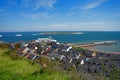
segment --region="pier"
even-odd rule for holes
[[[96,42],[92,43],[80,44],[74,44],[74,46],[79,47],[87,47],[100,45],[107,45],[116,44],[118,42],[114,41],[103,41],[101,42]]]

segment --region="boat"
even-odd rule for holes
[[[21,34],[17,34],[18,35],[15,35],[19,37],[23,35]]]
[[[0,35],[0,37],[3,37],[3,35]]]

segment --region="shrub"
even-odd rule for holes
[[[111,71],[110,76],[110,80],[120,80],[120,69],[114,67]]]
[[[6,43],[0,43],[0,49],[8,49],[10,46],[10,44]]]
[[[2,56],[8,56],[13,60],[21,59],[21,57],[17,54],[16,50],[11,50],[10,49],[6,50],[5,52],[3,52]]]

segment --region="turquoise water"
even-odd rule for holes
[[[110,41],[112,40],[117,41],[117,44],[115,44],[107,46],[96,46],[97,49],[104,50],[106,51],[107,49],[107,51],[120,52],[120,32],[95,32],[81,31],[71,32],[73,31],[69,32],[71,31],[67,32],[48,32],[50,33],[42,32],[0,32],[0,41],[8,42],[12,43],[13,42],[26,41],[35,40],[39,38],[45,38],[51,36],[54,40],[55,38],[58,42],[65,43],[88,43],[92,42],[105,41]]]

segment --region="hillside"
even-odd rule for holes
[[[8,48],[8,44],[0,44],[0,80],[34,80],[32,79],[37,80],[107,80],[107,78],[102,75],[94,75],[86,73],[84,73],[80,72],[78,75],[77,71],[74,68],[74,66],[71,66],[70,70],[67,70],[63,68],[64,64],[63,63],[56,60],[52,61],[50,61],[46,58],[44,57],[39,60],[35,61],[30,60],[25,58],[18,55],[15,49],[12,50]],[[115,73],[119,73],[115,71],[114,71],[113,75],[120,75]],[[111,80],[115,77],[114,76],[110,78],[112,79]],[[115,80],[117,80],[116,78]]]

